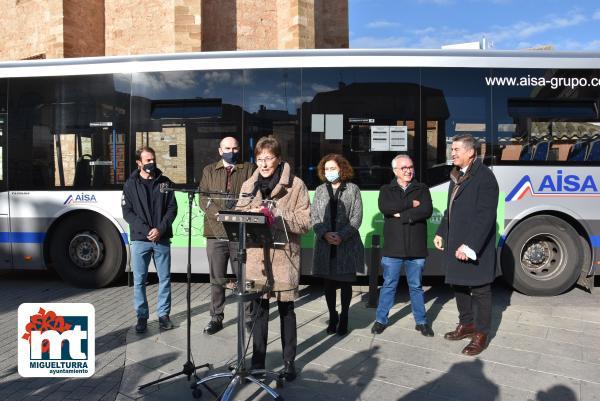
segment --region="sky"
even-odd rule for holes
[[[386,0],[349,0],[349,10],[350,48],[403,48],[438,49],[443,45],[479,41],[483,38],[497,50],[512,50],[551,45],[558,51],[600,51],[600,0],[571,1],[567,0]]]

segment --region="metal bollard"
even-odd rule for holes
[[[380,260],[380,235],[373,235],[372,239],[371,256],[371,261],[369,273],[369,288],[367,306],[369,308],[376,308],[378,303],[377,291],[378,285],[379,268]]]

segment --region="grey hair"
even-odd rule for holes
[[[395,168],[396,160],[403,158],[409,159],[412,163],[413,162],[412,158],[407,154],[398,154],[391,162],[392,169],[393,168]]]
[[[466,150],[472,150],[476,151],[477,144],[473,136],[469,134],[460,134],[455,136],[454,136],[452,140],[454,142],[461,142]]]

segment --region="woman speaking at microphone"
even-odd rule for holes
[[[265,363],[268,333],[269,298],[276,295],[280,322],[284,367],[282,372],[287,381],[293,381],[296,376],[294,361],[296,356],[297,338],[296,316],[294,310],[294,302],[297,298],[300,273],[300,237],[310,229],[310,203],[307,189],[303,181],[294,175],[289,164],[281,160],[281,148],[279,142],[272,136],[260,138],[254,152],[257,168],[251,178],[244,182],[241,189],[241,193],[252,193],[253,197],[249,200],[241,199],[236,208],[243,211],[261,211],[276,218],[282,218],[290,241],[286,245],[275,245],[270,251],[270,265],[272,269],[275,286],[289,290],[268,294],[255,300],[253,308],[255,321],[251,369],[265,369]],[[248,247],[247,254],[246,275],[249,280],[266,282],[263,247]]]

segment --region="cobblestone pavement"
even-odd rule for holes
[[[356,286],[350,314],[350,334],[344,337],[325,335],[328,316],[319,287],[305,287],[296,306],[298,321],[298,379],[278,390],[286,400],[350,400],[405,401],[452,400],[587,401],[600,400],[600,290],[590,294],[577,288],[558,297],[544,298],[527,297],[509,290],[500,283],[494,287],[493,337],[489,348],[477,358],[462,356],[460,351],[467,341],[450,342],[443,339],[443,333],[454,328],[457,318],[456,306],[448,288],[437,282],[426,288],[428,316],[436,333],[435,338],[425,338],[415,331],[406,289],[402,283],[388,328],[378,337],[369,333],[375,311],[365,307],[366,288]],[[184,282],[174,282],[172,318],[177,327],[172,331],[160,332],[153,314],[147,334],[139,336],[131,330],[135,319],[131,304],[131,289],[124,284],[100,290],[73,289],[47,273],[20,275],[0,273],[0,384],[0,400],[193,400],[187,377],[180,376],[140,391],[138,385],[180,371],[186,359],[186,291]],[[17,307],[24,302],[91,302],[96,308],[96,373],[89,379],[49,379],[21,378],[17,372]],[[224,330],[212,336],[202,335],[202,329],[210,318],[208,314],[209,285],[194,282],[192,292],[192,355],[198,363],[211,362],[217,372],[223,372],[236,355],[236,321],[234,305],[227,305]],[[277,309],[272,306],[267,366],[275,371],[282,366]],[[255,385],[246,385],[233,399],[268,400],[267,394],[257,392]],[[156,285],[150,285],[148,292],[151,309],[155,307]],[[212,391],[221,392],[227,382],[211,383]],[[201,368],[197,373],[201,376],[215,372]],[[205,389],[202,400],[215,399]]]
[[[44,272],[29,272],[25,274],[14,274],[0,273],[0,355],[4,356],[0,360],[0,400],[112,400],[116,399],[122,380],[125,363],[127,333],[131,328],[135,320],[131,299],[131,288],[124,284],[108,288],[92,290],[75,288],[64,283],[51,274]],[[17,310],[19,305],[26,302],[73,302],[90,303],[94,305],[96,314],[96,372],[91,378],[21,378],[17,372]],[[174,305],[184,305],[186,296],[185,285],[179,282],[173,284],[172,300]],[[193,303],[205,302],[207,284],[193,283]],[[149,285],[148,296],[151,301],[156,299],[156,285]]]

